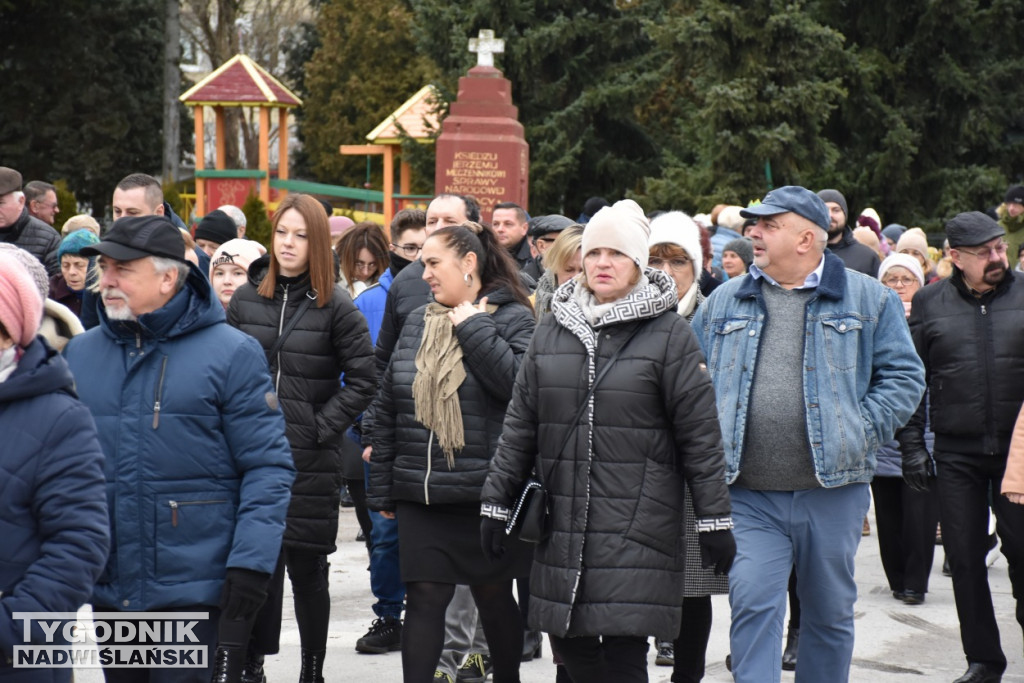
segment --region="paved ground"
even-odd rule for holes
[[[892,599],[881,568],[876,536],[864,537],[857,559],[857,576],[860,593],[856,611],[857,635],[851,681],[876,683],[951,682],[967,668],[961,649],[950,581],[940,573],[942,553],[938,547],[927,603],[910,608]],[[365,655],[354,652],[354,643],[365,632],[373,618],[366,553],[362,544],[354,541],[357,529],[354,512],[346,508],[341,514],[338,552],[331,557],[332,618],[325,672],[325,681],[348,682],[374,681],[384,683],[401,681],[400,653]],[[1024,660],[1021,631],[1014,619],[1014,607],[1004,559],[1000,557],[989,572],[1004,648],[1010,661],[1004,683],[1024,683]],[[268,659],[267,671],[269,683],[284,683],[298,679],[299,639],[289,594],[285,599],[281,654]],[[728,650],[728,604],[726,596],[714,598],[715,619],[708,651],[708,666],[705,681],[712,683],[732,681],[723,663]],[[555,673],[546,644],[544,657],[521,666],[522,683],[553,682]],[[651,683],[669,683],[671,668],[654,666],[652,650],[649,669]],[[83,670],[76,673],[76,683],[94,683],[102,680],[96,670]],[[783,681],[794,681],[793,673],[783,673]]]

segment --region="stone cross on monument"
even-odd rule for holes
[[[477,38],[469,38],[469,51],[477,54],[477,66],[494,66],[494,53],[504,53],[504,40],[495,38],[494,31],[489,29],[481,29]]]

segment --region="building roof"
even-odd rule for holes
[[[433,86],[428,84],[422,88],[399,107],[367,135],[366,139],[375,144],[399,144],[401,140],[400,127],[410,138],[422,140],[430,138],[432,132],[439,128],[439,122],[434,107],[440,95]]]
[[[187,105],[228,106],[265,106],[288,107],[300,106],[303,102],[275,78],[246,55],[239,54],[229,60],[196,84],[178,98]]]

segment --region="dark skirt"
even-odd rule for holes
[[[471,585],[501,582],[529,575],[533,559],[534,546],[509,536],[505,554],[501,560],[493,563],[485,557],[481,548],[479,503],[439,505],[427,505],[406,501],[398,501],[396,513],[398,524],[401,577],[404,582],[419,581]]]

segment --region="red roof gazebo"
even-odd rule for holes
[[[269,73],[245,55],[238,54],[181,95],[179,99],[188,106],[194,106],[196,171],[196,214],[202,216],[207,212],[206,180],[225,179],[247,179],[251,183],[258,183],[260,197],[265,204],[270,203],[270,173],[269,150],[270,110],[277,109],[279,154],[278,179],[288,179],[288,109],[302,105],[301,100]],[[259,170],[225,170],[225,144],[224,107],[255,107],[259,109]],[[205,170],[205,142],[203,112],[205,106],[212,107],[215,115],[215,170]]]

